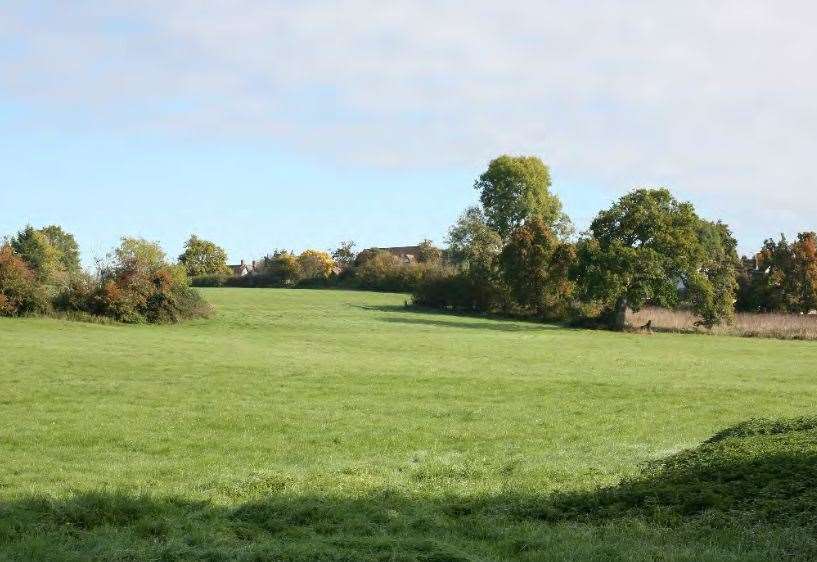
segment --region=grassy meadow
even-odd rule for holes
[[[404,295],[338,291],[263,289],[203,289],[217,311],[215,318],[164,326],[79,323],[46,318],[0,319],[0,560],[645,560],[817,560],[814,520],[787,516],[787,502],[757,503],[784,480],[792,498],[817,466],[817,435],[810,426],[792,428],[793,442],[772,431],[742,450],[745,435],[731,434],[716,444],[700,445],[718,431],[753,417],[797,417],[817,414],[817,345],[811,342],[663,333],[649,335],[566,329],[548,325],[429,313],[404,308]],[[645,464],[693,448],[703,452],[693,478],[643,473]],[[727,468],[747,467],[764,480],[735,476],[741,487],[707,487],[725,471],[711,463],[736,451]],[[637,487],[638,505],[619,501],[623,489],[630,498]],[[669,508],[650,504],[652,496],[667,499]]]

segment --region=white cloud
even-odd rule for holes
[[[0,29],[13,55],[2,62],[1,85],[18,97],[103,121],[105,126],[157,128],[224,135],[268,137],[299,150],[369,166],[418,167],[475,165],[500,152],[539,153],[563,180],[621,190],[635,184],[667,184],[722,213],[741,229],[813,228],[817,207],[810,163],[817,150],[817,72],[817,37],[812,31],[817,8],[812,2],[453,2],[296,2],[169,0],[119,2],[89,1],[73,3],[26,3],[7,8]]]

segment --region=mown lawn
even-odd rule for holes
[[[0,559],[99,560],[730,560],[817,559],[816,526],[806,519],[757,517],[719,499],[665,518],[660,510],[589,513],[585,506],[609,501],[601,490],[638,475],[643,463],[695,447],[719,430],[753,417],[787,417],[817,414],[817,343],[674,334],[637,335],[566,329],[545,325],[419,312],[403,308],[404,296],[361,292],[260,289],[210,289],[203,293],[218,308],[216,318],[174,326],[101,325],[46,319],[0,319]],[[557,515],[549,508],[564,493],[581,496],[583,508]],[[796,478],[802,478],[817,462],[807,446],[798,453]],[[779,479],[773,470],[764,486]]]

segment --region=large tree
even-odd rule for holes
[[[589,236],[578,243],[577,264],[573,272],[579,296],[601,305],[603,319],[613,328],[624,328],[627,308],[638,311],[647,303],[672,308],[684,302],[691,305],[704,325],[711,326],[731,317],[736,286],[735,271],[737,260],[731,235],[726,225],[709,223],[699,217],[690,203],[677,201],[667,189],[637,189],[619,199],[611,208],[600,212],[590,226]]]
[[[539,216],[547,225],[563,230],[567,221],[563,214],[560,200],[550,192],[551,180],[549,168],[537,157],[514,156],[504,155],[491,161],[487,169],[475,183],[475,189],[480,192],[480,198],[488,224],[494,230],[505,240],[511,232],[533,217]]]
[[[541,317],[552,316],[562,316],[565,312],[572,289],[572,283],[568,276],[575,254],[573,245],[561,241],[541,217],[534,217],[514,231],[499,258],[503,277],[517,303],[522,306],[528,308]]]
[[[228,274],[230,271],[227,265],[227,255],[224,249],[210,241],[199,238],[195,235],[191,235],[185,244],[185,249],[178,259],[181,264],[185,266],[188,275],[192,276],[207,275]]]

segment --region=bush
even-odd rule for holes
[[[55,302],[60,310],[67,312],[77,312],[105,316],[126,323],[169,323],[208,315],[211,309],[198,293],[191,287],[184,266],[167,264],[163,250],[155,244],[137,239],[123,239],[121,244],[109,257],[109,263],[101,266],[96,281],[80,277],[75,278],[67,289],[60,293]]]
[[[331,255],[327,252],[309,249],[301,253],[296,260],[301,280],[327,280],[332,274],[335,264]]]
[[[229,285],[233,277],[228,274],[208,274],[206,275],[199,275],[191,278],[191,285],[195,287],[221,287]]]
[[[131,263],[125,263],[104,272],[92,302],[92,312],[130,323],[171,323],[193,318],[208,316],[210,308],[197,292],[189,286],[188,278],[183,267],[164,264],[157,267],[144,270]]]
[[[474,312],[509,312],[512,306],[511,300],[507,289],[503,284],[479,276],[473,275],[467,270],[456,271],[451,268],[440,268],[424,277],[416,286],[413,292],[413,303],[418,306]]]
[[[4,244],[0,249],[0,316],[15,316],[47,312],[49,308],[49,301],[47,292],[44,286],[39,283],[35,274],[20,257],[15,254],[10,245]]]
[[[66,286],[62,288],[53,300],[54,308],[60,311],[68,312],[70,311],[88,313],[94,308],[94,303],[96,287],[95,281],[90,275],[83,273],[79,273],[72,276]]]
[[[354,268],[354,283],[358,288],[371,290],[393,292],[412,292],[426,276],[436,274],[446,268],[437,262],[405,263],[396,256],[386,251],[379,250],[373,253],[369,253],[367,258]]]

